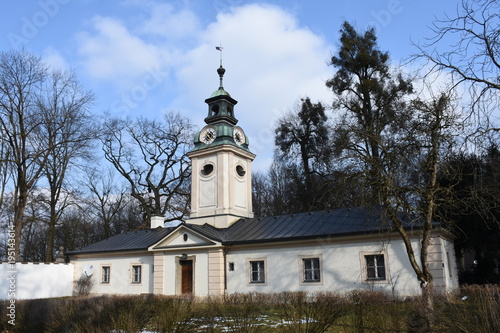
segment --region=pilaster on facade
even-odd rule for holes
[[[223,295],[225,291],[225,269],[224,256],[223,249],[217,249],[208,251],[208,289],[209,295]]]
[[[154,270],[153,275],[153,292],[155,295],[159,295],[164,294],[164,254],[160,252],[154,252],[153,255]]]
[[[433,278],[433,282],[435,290],[439,292],[444,292],[446,289],[446,278],[444,264],[444,255],[442,245],[442,239],[437,236],[431,238],[430,243],[428,249],[427,261]]]

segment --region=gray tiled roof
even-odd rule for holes
[[[227,244],[241,244],[286,241],[343,236],[362,234],[374,234],[386,231],[390,228],[382,222],[380,209],[351,208],[327,210],[258,218],[241,219],[227,228],[219,229],[209,225],[197,225],[183,222],[184,226],[212,240]],[[150,246],[156,243],[173,231],[175,227],[132,231],[117,235],[74,251],[66,252],[70,255],[88,253],[145,250]],[[412,227],[409,223],[406,227]]]
[[[387,229],[387,225],[384,226],[380,216],[380,211],[375,209],[373,210],[358,208],[351,208],[349,209],[340,209],[319,211],[251,219],[239,220],[224,231],[224,241],[228,244],[265,242],[285,240],[297,240],[315,238],[343,236],[357,234],[378,233]]]
[[[147,250],[148,247],[156,243],[166,236],[176,228],[170,227],[168,228],[145,229],[125,232],[92,244],[77,250],[66,252],[66,255],[82,254],[87,253],[120,252],[123,251],[134,251]]]

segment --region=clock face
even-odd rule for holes
[[[201,141],[206,144],[209,144],[213,142],[216,138],[216,129],[212,127],[208,127],[204,129],[203,129],[200,134],[200,141]]]
[[[238,127],[235,127],[233,131],[233,138],[236,144],[240,145],[245,143],[245,135],[242,129]]]

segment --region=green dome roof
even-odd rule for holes
[[[220,96],[229,96],[230,98],[230,94],[222,88],[220,88],[214,92],[210,97],[210,98]]]

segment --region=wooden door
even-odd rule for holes
[[[181,268],[181,293],[184,295],[188,294],[192,294],[193,290],[193,261],[191,260],[181,260],[179,261]]]

